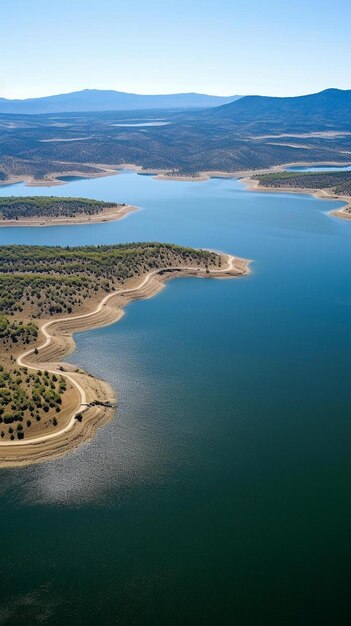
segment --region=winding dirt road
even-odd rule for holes
[[[212,275],[219,278],[221,274],[230,276],[233,271],[232,276],[242,275],[248,272],[247,267],[245,272],[238,269],[238,258],[230,255],[226,255],[227,265],[221,269],[217,268],[206,273],[203,268],[186,266],[162,268],[151,271],[145,276],[141,283],[135,287],[127,289],[121,289],[110,293],[103,298],[95,310],[85,314],[50,320],[42,325],[40,329],[45,338],[45,342],[37,349],[40,351],[49,346],[53,338],[50,332],[50,327],[59,322],[74,321],[96,316],[106,305],[109,301],[117,295],[126,295],[139,291],[148,284],[154,276],[161,275],[168,271],[177,271],[193,273],[208,277]],[[68,372],[55,369],[49,369],[46,365],[45,369],[50,373],[65,377],[77,389],[80,399],[80,403],[68,422],[64,427],[52,433],[22,440],[7,442],[0,441],[0,447],[12,448],[16,446],[26,446],[54,439],[71,430],[77,423],[76,417],[78,413],[83,412],[87,407],[87,397],[86,392],[74,376]],[[19,366],[36,371],[41,368],[39,364],[32,365],[26,360],[28,356],[34,353],[35,348],[31,348],[18,357],[16,361]]]

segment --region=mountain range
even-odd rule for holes
[[[240,96],[225,97],[194,93],[187,93],[156,95],[145,95],[106,90],[85,89],[85,90],[64,94],[20,100],[12,100],[0,97],[0,113],[13,114],[38,114],[84,112],[165,109],[182,109],[215,107],[238,100]]]
[[[33,176],[40,181],[52,173],[98,173],[95,167],[131,163],[148,169],[174,172],[178,175],[210,171],[230,172],[265,168],[288,163],[347,163],[351,162],[351,90],[329,89],[319,93],[289,98],[250,96],[243,97],[234,102],[213,108],[168,109],[166,114],[152,110],[140,110],[132,115],[126,110],[62,112],[48,113],[44,115],[10,114],[2,113],[0,117],[1,148],[0,153],[0,180],[6,180],[12,176]],[[163,116],[167,118],[163,123],[159,118]]]

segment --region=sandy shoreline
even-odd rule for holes
[[[303,167],[324,166],[350,166],[351,162],[322,161],[313,163],[300,161],[282,164],[263,169],[249,170],[236,170],[228,172],[213,170],[199,172],[197,175],[180,175],[172,174],[168,170],[152,169],[145,169],[141,166],[130,163],[125,163],[117,165],[89,163],[83,165],[96,168],[98,171],[94,173],[81,172],[77,169],[67,172],[55,172],[45,179],[36,180],[31,176],[16,176],[4,181],[0,181],[0,185],[9,185],[23,182],[28,186],[38,187],[43,186],[47,187],[67,184],[67,181],[58,180],[59,177],[74,176],[82,178],[95,178],[116,175],[123,170],[128,169],[142,175],[150,175],[160,180],[186,182],[202,182],[214,178],[234,178],[242,180],[247,189],[261,192],[294,193],[307,194],[322,198],[342,201],[347,206],[328,212],[332,216],[347,220],[351,219],[351,215],[344,210],[351,205],[351,196],[340,196],[324,190],[316,189],[261,187],[252,177],[258,174],[265,174],[284,171],[289,167],[299,166]],[[65,223],[91,223],[91,221],[77,221]],[[57,225],[63,222],[52,223],[40,225]],[[128,212],[135,209],[135,207],[128,207]],[[11,225],[0,222],[0,226]],[[19,225],[17,220],[13,225]],[[34,225],[22,223],[21,225]],[[116,217],[110,219],[120,219]],[[96,221],[106,221],[102,219]],[[77,168],[77,164],[73,164]]]
[[[251,191],[272,193],[270,192],[279,193],[293,193],[310,195],[319,199],[336,200],[342,201],[346,204],[339,209],[335,209],[329,212],[329,215],[340,219],[349,220],[351,219],[351,214],[346,210],[351,208],[351,196],[341,196],[326,190],[320,189],[312,189],[308,188],[304,189],[296,187],[276,187],[260,186],[259,181],[254,179],[251,177],[244,177],[240,180],[244,183],[246,188]],[[267,170],[263,173],[272,173],[272,170]]]
[[[0,182],[0,186],[5,186],[20,183],[24,183],[28,186],[39,187],[48,187],[68,184],[69,181],[61,180],[58,178],[67,177],[74,177],[90,179],[116,175],[123,170],[131,170],[142,175],[150,175],[161,180],[186,181],[192,182],[203,181],[216,177],[221,178],[249,178],[257,174],[264,174],[284,171],[289,167],[299,166],[303,167],[326,166],[351,166],[351,162],[324,161],[312,162],[301,162],[291,162],[273,166],[270,168],[260,168],[253,170],[234,170],[230,171],[214,170],[205,170],[193,175],[178,175],[167,170],[154,168],[144,168],[143,166],[132,163],[123,163],[114,165],[110,164],[92,163],[94,162],[81,164],[94,168],[99,171],[93,172],[86,172],[80,171],[76,163],[72,164],[72,170],[63,171],[57,170],[46,177],[42,179],[36,179],[31,175],[17,175]],[[67,166],[68,162],[62,162]]]
[[[129,205],[116,205],[116,206],[102,211],[99,213],[89,216],[82,214],[72,217],[36,217],[24,219],[12,220],[6,219],[4,220],[0,219],[0,228],[13,227],[45,227],[52,226],[75,225],[81,225],[115,221],[122,219],[132,212],[138,210],[137,207]]]
[[[202,182],[214,178],[233,178],[241,180],[245,185],[247,189],[260,192],[265,191],[281,193],[295,193],[306,194],[323,199],[339,200],[345,203],[344,207],[329,212],[329,215],[347,220],[351,219],[351,214],[346,211],[351,205],[351,196],[342,196],[320,189],[283,188],[265,187],[259,186],[259,182],[251,178],[255,175],[260,174],[265,174],[285,171],[287,168],[296,166],[307,167],[330,165],[331,166],[349,166],[351,163],[327,162],[318,162],[314,163],[302,162],[293,162],[285,164],[274,166],[268,169],[246,170],[227,172],[213,170],[200,172],[197,176],[174,176],[165,171],[155,170],[156,171],[144,170],[138,166],[133,166],[126,164],[122,167],[132,169],[138,173],[143,173],[147,175],[153,175],[159,180],[164,180],[190,182]]]
[[[129,166],[128,164],[115,166],[103,164],[83,164],[94,168],[98,171],[92,172],[85,172],[80,170],[76,163],[72,164],[72,169],[61,171],[58,163],[58,170],[52,172],[47,176],[41,179],[37,179],[32,175],[15,175],[11,176],[5,180],[0,180],[0,186],[5,186],[22,183],[29,187],[48,187],[68,184],[66,180],[60,180],[61,177],[96,178],[114,175],[121,169]],[[70,163],[64,161],[61,165],[66,165]],[[133,168],[131,164],[129,168]]]
[[[206,270],[192,267],[175,267],[151,271],[140,279],[135,286],[128,286],[105,296],[94,310],[85,314],[55,319],[43,322],[40,329],[44,342],[37,346],[38,354],[34,353],[35,347],[28,349],[17,358],[17,365],[34,370],[45,369],[51,373],[61,375],[68,379],[77,392],[77,403],[69,420],[61,430],[35,438],[10,442],[0,442],[0,468],[16,467],[41,462],[61,456],[92,438],[98,428],[107,422],[113,415],[115,410],[113,406],[88,405],[97,401],[113,405],[116,399],[115,392],[108,383],[97,379],[67,363],[60,363],[61,358],[74,350],[75,344],[73,338],[74,333],[114,323],[123,316],[125,306],[133,300],[151,297],[161,289],[166,281],[174,277],[189,276],[208,278],[227,278],[245,276],[250,272],[248,260],[226,255],[221,255],[225,263],[221,269]],[[76,419],[77,413],[83,413],[82,422]]]

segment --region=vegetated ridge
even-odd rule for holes
[[[109,208],[120,206],[115,203],[88,199],[84,198],[48,196],[42,196],[20,197],[11,196],[7,197],[0,197],[0,219],[11,220],[23,218],[44,217],[74,217],[81,214],[87,216],[96,215]]]

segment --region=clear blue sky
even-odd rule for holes
[[[141,93],[163,93],[194,91],[227,95],[238,94],[293,95],[315,92],[328,87],[351,88],[351,49],[350,40],[351,0],[167,0],[1,0],[0,21],[0,96],[20,98],[72,91],[87,88],[113,89]]]

